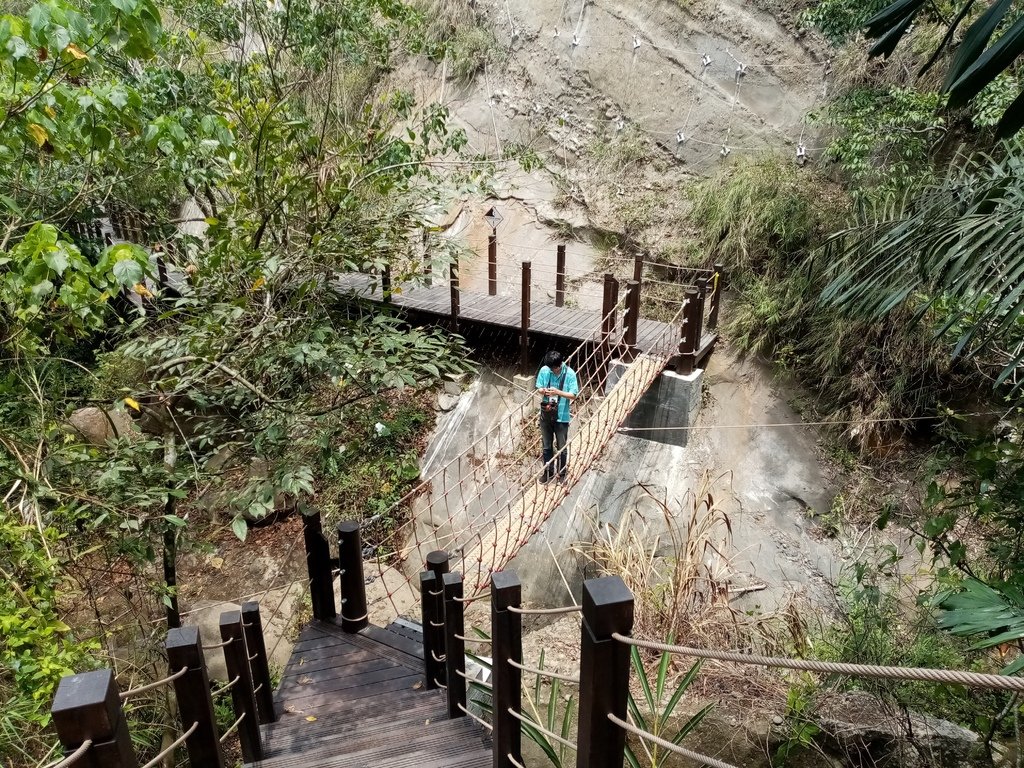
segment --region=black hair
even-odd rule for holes
[[[563,358],[560,352],[554,351],[550,351],[545,355],[544,364],[548,367],[552,369],[560,367],[563,362]]]

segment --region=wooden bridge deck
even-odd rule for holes
[[[575,344],[600,340],[601,312],[559,307],[551,304],[532,302],[529,333],[549,336]],[[521,298],[517,296],[492,296],[476,292],[460,291],[459,320],[518,331],[521,326]],[[397,308],[423,315],[432,320],[446,320],[451,317],[450,306],[450,287],[446,284],[430,286],[402,286],[401,291],[392,293],[390,304]],[[335,284],[338,290],[380,304],[385,303],[378,277],[358,273],[345,273],[336,279]],[[637,335],[637,346],[641,352],[665,352],[657,347],[667,338],[674,339],[668,323],[640,318]]]
[[[262,727],[265,758],[249,766],[264,768],[490,768],[493,754],[485,731],[467,717],[448,720],[444,691],[425,689],[421,643],[413,635],[394,623],[385,630],[371,625],[357,634],[347,634],[333,624],[314,621],[303,630],[288,662],[274,700],[279,721]]]

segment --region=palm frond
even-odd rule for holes
[[[960,326],[952,355],[977,356],[1008,335],[1016,338],[1024,324],[1024,165],[1018,149],[1010,146],[1004,158],[997,160],[982,154],[955,164],[946,177],[925,187],[914,197],[888,201],[879,207],[861,209],[855,224],[832,235],[815,259],[828,278],[820,300],[861,318],[880,319],[913,297],[917,305],[916,319],[924,318],[941,300],[948,313],[939,330],[942,334]],[[1012,360],[1003,371],[1005,379],[1017,363]]]

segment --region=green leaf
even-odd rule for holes
[[[169,514],[164,516],[164,520],[170,524],[176,527],[185,527],[187,522],[183,519],[177,515]]]
[[[971,64],[975,62],[996,29],[1012,5],[1013,0],[997,0],[969,27],[957,49],[942,86],[942,91],[947,91],[961,76]],[[957,19],[962,19],[973,3],[967,2]],[[947,36],[957,27],[955,22],[950,29]]]
[[[130,259],[122,259],[114,263],[112,272],[116,280],[123,286],[129,287],[141,282],[144,278],[144,272],[141,266],[136,262]]]
[[[43,260],[50,268],[56,272],[58,276],[62,276],[64,272],[68,267],[69,263],[66,252],[61,248],[48,251],[43,254]]]
[[[234,518],[232,522],[232,531],[240,541],[245,541],[248,533],[248,524],[244,517],[239,515]]]
[[[949,107],[963,106],[975,96],[1001,72],[1007,69],[1024,50],[1024,16],[1021,16],[995,43],[976,59],[972,65],[959,77],[949,89]]]

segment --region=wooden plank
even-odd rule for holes
[[[347,702],[354,702],[360,699],[384,693],[397,691],[412,690],[414,685],[424,686],[422,675],[409,674],[401,677],[395,677],[382,681],[378,681],[371,686],[366,685],[345,690],[344,694],[333,692],[325,694],[317,694],[299,699],[294,698],[282,703],[285,708],[290,705],[308,713],[312,710],[325,708],[329,710],[336,707],[339,700],[343,699]]]
[[[360,691],[373,692],[378,684],[383,684],[393,680],[409,677],[409,671],[399,666],[383,664],[378,660],[367,665],[367,671],[354,675],[342,675],[312,682],[306,685],[292,687],[280,697],[282,702],[300,707],[309,699],[332,693],[337,698],[351,699],[353,693]],[[375,665],[379,668],[372,669]]]
[[[333,672],[344,674],[357,671],[361,666],[378,662],[380,659],[369,653],[358,649],[353,649],[353,653],[335,655],[315,660],[288,666],[282,676],[281,692],[286,690],[285,683],[304,677],[321,675]]]

